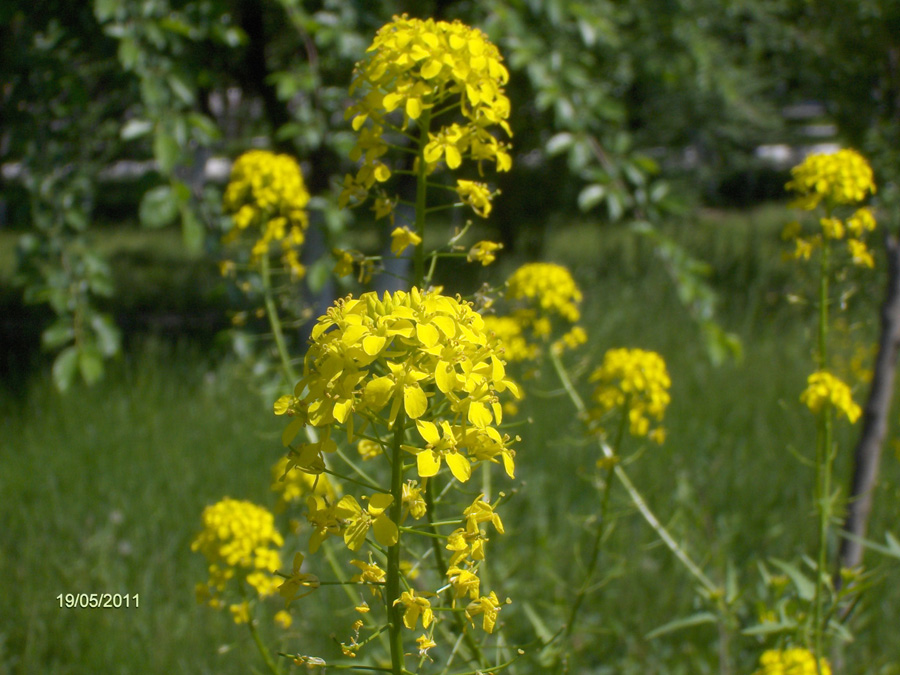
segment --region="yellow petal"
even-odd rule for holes
[[[445,456],[446,461],[452,473],[457,480],[461,482],[466,482],[471,476],[471,466],[467,458],[460,454],[452,451]]]
[[[456,388],[458,381],[458,377],[454,368],[450,363],[443,361],[439,361],[436,367],[435,374],[435,381],[439,389],[446,394]]]
[[[487,407],[481,402],[475,401],[470,404],[468,411],[468,418],[471,423],[477,427],[482,428],[491,424],[492,420],[491,414]]]
[[[383,348],[386,342],[386,338],[374,335],[369,335],[363,339],[362,343],[363,351],[370,356],[376,356]]]
[[[445,150],[447,165],[450,169],[458,168],[462,162],[462,156],[459,150],[456,146],[448,145]]]
[[[393,502],[393,498],[392,494],[378,493],[370,497],[368,511],[373,515],[381,515]]]
[[[440,335],[437,329],[433,326],[429,324],[416,324],[416,335],[420,342],[427,348],[433,347],[438,343]],[[282,397],[286,399],[290,397]]]
[[[434,78],[439,74],[442,68],[442,63],[436,59],[432,59],[423,65],[421,72],[422,77],[427,80]]]
[[[375,537],[378,542],[384,546],[392,546],[398,542],[398,530],[397,525],[386,516],[382,514],[375,519],[373,526]]]
[[[423,420],[417,420],[416,424],[420,434],[426,442],[432,445],[436,445],[441,440],[436,425],[429,421]]]
[[[440,469],[440,462],[439,455],[430,450],[423,450],[417,454],[416,459],[419,476],[425,478],[435,476]]]
[[[368,527],[363,520],[357,520],[348,524],[344,532],[344,542],[351,551],[356,551],[360,549],[366,538]]]
[[[414,120],[420,116],[422,112],[422,104],[420,99],[416,98],[408,98],[406,105],[406,112],[409,117]]]
[[[427,399],[425,393],[417,386],[408,386],[404,388],[404,408],[408,417],[412,419],[416,419],[422,416],[427,409]]]
[[[345,495],[338,503],[335,509],[335,513],[338,517],[346,519],[357,518],[362,514],[362,508],[352,495]]]

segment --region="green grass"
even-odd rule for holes
[[[245,633],[224,614],[196,605],[192,587],[206,575],[202,559],[188,550],[204,506],[226,495],[271,504],[267,471],[280,452],[280,424],[252,383],[230,365],[215,363],[195,346],[140,340],[100,385],[58,396],[44,370],[35,373],[22,394],[0,393],[0,673],[245,673],[261,666]],[[665,419],[669,437],[663,447],[650,447],[626,468],[660,518],[717,582],[729,567],[749,594],[760,584],[756,563],[771,557],[795,559],[814,550],[814,520],[810,503],[811,473],[789,450],[808,454],[815,428],[797,401],[812,364],[808,339],[810,308],[785,301],[788,293],[802,294],[806,281],[793,265],[780,262],[778,233],[787,214],[778,206],[741,214],[710,212],[665,231],[713,267],[710,282],[720,294],[719,320],[744,340],[744,360],[715,367],[709,361],[697,327],[687,316],[650,246],[626,231],[587,223],[552,229],[545,258],[571,265],[586,295],[584,315],[591,342],[571,363],[584,394],[586,376],[609,347],[632,346],[657,350],[665,356],[673,381],[673,401]],[[495,477],[494,488],[517,492],[503,514],[507,535],[492,535],[490,569],[499,594],[514,600],[503,612],[511,641],[531,642],[535,629],[524,610],[527,605],[554,631],[581,576],[598,497],[589,477],[597,457],[548,368],[531,385],[521,413],[534,421],[519,429],[516,483]],[[598,579],[605,581],[586,602],[570,673],[718,673],[715,628],[702,626],[649,641],[643,636],[667,621],[693,613],[698,607],[693,581],[660,544],[619,488],[612,493],[615,527],[605,545]],[[856,623],[857,640],[845,649],[846,673],[897,674],[900,652],[894,633],[900,619],[897,565],[869,553],[866,562],[887,576],[865,599]],[[287,645],[293,650],[334,657],[330,631],[347,640],[351,619],[345,597],[321,592],[299,602]],[[853,298],[846,330],[836,335],[836,354],[848,353],[854,342],[874,339],[882,281],[878,275]],[[900,466],[890,447],[885,453],[870,533],[878,541],[900,521]],[[56,595],[67,592],[140,593],[140,609],[59,609]],[[762,644],[754,638],[736,636],[731,645],[738,672],[752,672]],[[853,434],[845,428],[838,476],[846,485]],[[170,254],[149,253],[146,279],[159,273],[155,262]],[[541,672],[530,649],[521,672]],[[517,261],[507,260],[500,269],[508,272]]]

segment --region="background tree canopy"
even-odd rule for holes
[[[811,143],[810,128],[860,148],[873,158],[885,207],[896,204],[900,113],[900,4],[893,0],[809,3],[801,0],[632,0],[628,1],[520,0],[401,2],[266,0],[96,0],[90,3],[46,1],[5,3],[0,12],[3,129],[0,133],[4,226],[22,232],[17,278],[27,303],[49,303],[57,319],[43,332],[43,346],[60,352],[56,374],[63,387],[79,371],[89,382],[101,376],[104,358],[119,350],[119,334],[101,299],[114,293],[107,262],[90,244],[91,225],[137,215],[144,226],[154,228],[180,222],[186,246],[197,251],[220,221],[218,189],[206,180],[211,157],[231,158],[250,146],[267,145],[299,156],[320,211],[327,216],[326,238],[340,232],[348,217],[334,215],[332,189],[346,169],[350,139],[343,115],[352,67],[385,17],[402,13],[463,21],[483,28],[500,47],[510,69],[517,171],[500,182],[505,197],[495,211],[495,222],[509,248],[520,232],[531,231],[532,253],[540,250],[547,223],[585,212],[608,223],[638,223],[640,233],[664,214],[681,213],[695,201],[779,196],[784,176],[756,156],[760,145]],[[815,118],[791,122],[784,110],[812,102]],[[109,185],[129,167],[136,179]]]

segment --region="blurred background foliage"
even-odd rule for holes
[[[98,227],[134,218],[150,229],[179,223],[187,250],[212,252],[221,219],[219,182],[227,175],[227,159],[252,146],[267,146],[296,155],[303,163],[319,223],[309,242],[311,261],[344,236],[353,221],[335,212],[332,188],[346,169],[350,135],[342,116],[351,72],[376,30],[390,15],[402,13],[463,21],[483,28],[500,47],[510,68],[516,169],[500,181],[504,195],[491,222],[508,248],[519,245],[538,258],[561,220],[584,213],[604,225],[626,227],[656,246],[692,315],[701,325],[715,356],[736,347],[711,319],[715,299],[704,279],[705,265],[683,254],[656,227],[662,218],[689,219],[697,204],[740,204],[780,196],[786,163],[765,162],[760,147],[793,148],[827,138],[857,146],[875,162],[885,208],[896,211],[900,137],[900,9],[895,1],[701,0],[514,0],[407,2],[264,0],[95,0],[87,3],[7,1],[0,10],[1,151],[2,229],[21,233],[15,279],[25,303],[51,307],[39,322],[43,346],[56,354],[55,377],[64,390],[79,373],[89,382],[102,376],[104,360],[120,350],[111,266],[95,246]],[[327,269],[321,264],[309,278],[315,288],[324,286]],[[5,303],[17,302],[6,278]]]

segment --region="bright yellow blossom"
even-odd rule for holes
[[[863,201],[867,195],[876,193],[872,170],[865,158],[854,150],[845,149],[833,154],[814,154],[809,156],[799,165],[791,169],[792,179],[785,187],[798,195],[792,206],[806,210],[813,210],[823,201],[830,207],[841,204],[853,204]]]
[[[369,585],[373,595],[380,595],[380,588],[385,583],[386,577],[386,572],[375,563],[356,560],[351,560],[350,564],[355,566],[360,569],[360,573],[353,576],[350,581],[357,583],[364,583]],[[364,602],[365,610],[356,608],[363,613],[370,611],[368,607]]]
[[[392,426],[402,408],[409,419],[420,420],[437,404],[444,403],[445,418],[419,426],[423,447],[404,446],[417,456],[421,476],[430,476],[444,460],[459,480],[465,478],[471,461],[502,461],[508,473],[513,471],[509,437],[496,431],[502,419],[501,397],[507,390],[519,397],[518,387],[506,374],[498,341],[485,331],[483,318],[468,303],[432,292],[423,294],[414,288],[410,293],[399,291],[379,298],[374,292],[339,300],[312,330],[312,342],[305,359],[304,374],[293,395],[280,398],[274,412],[294,417],[283,435],[283,442],[289,445],[305,424],[329,429],[333,424],[345,425],[352,438],[355,415],[376,422],[386,419]],[[303,444],[296,452],[298,467],[309,466],[334,444],[328,445]]]
[[[397,542],[398,536],[397,526],[388,516],[385,512],[391,505],[393,498],[390,494],[377,493],[369,498],[367,508],[364,510],[353,496],[349,495],[344,496],[337,505],[335,512],[336,516],[347,521],[344,530],[344,540],[348,548],[353,551],[357,551],[363,544],[370,528],[374,531],[376,540],[384,546],[392,546]]]
[[[318,578],[314,575],[302,572],[301,570],[304,560],[304,556],[298,551],[294,556],[291,575],[286,578],[278,588],[278,592],[285,600],[285,607],[295,600],[309,594],[319,587],[320,584]]]
[[[482,266],[486,266],[492,263],[496,260],[496,252],[503,248],[503,243],[484,241],[480,241],[473,245],[469,251],[467,257],[467,262],[481,262]]]
[[[299,260],[298,251],[304,241],[308,220],[306,208],[310,198],[298,164],[293,158],[263,150],[251,150],[240,156],[233,165],[230,180],[223,197],[223,210],[232,216],[233,228],[223,239],[227,243],[234,241],[243,232],[251,228],[258,230],[251,252],[251,264],[256,264],[264,255],[268,256],[270,244],[279,244],[282,250],[282,262],[296,276],[302,276],[305,270]]]
[[[282,564],[278,550],[283,544],[283,538],[275,528],[273,515],[267,509],[248,502],[226,498],[205,508],[202,515],[203,529],[192,542],[191,549],[202,553],[208,561],[209,580],[204,591],[198,593],[198,597],[208,600],[211,606],[222,607],[221,596],[229,581],[234,578],[246,581],[262,597],[274,594],[279,582],[274,573]],[[236,621],[248,616],[245,610],[239,608],[234,615]]]
[[[404,250],[410,246],[417,246],[422,243],[422,239],[417,233],[413,232],[406,227],[397,227],[392,231],[391,236],[392,240],[391,247],[391,252],[398,256],[402,254]]]
[[[500,603],[494,591],[487,596],[483,596],[469,603],[465,610],[466,617],[470,619],[480,614],[483,615],[482,627],[485,632],[492,633],[496,624],[497,616],[501,608]]]
[[[272,466],[272,480],[271,489],[279,494],[279,500],[282,505],[305,498],[309,494],[313,493],[334,499],[336,495],[335,489],[327,475],[307,473],[289,465],[289,458],[285,456]]]
[[[421,158],[429,175],[442,164],[454,171],[467,159],[477,162],[480,171],[484,161],[493,161],[498,171],[508,171],[512,163],[508,144],[500,141],[489,132],[490,127],[498,126],[510,137],[511,133],[507,121],[511,105],[502,88],[509,76],[497,49],[482,32],[458,22],[411,19],[404,15],[395,18],[378,31],[365,59],[356,64],[350,93],[358,98],[344,113],[359,136],[350,158],[362,163],[356,174],[346,176],[339,200],[341,206],[363,203],[373,188],[389,179],[392,172],[382,160],[389,147],[384,137],[386,129],[397,127],[407,135],[411,120],[420,126],[423,141]],[[490,191],[470,181],[468,186],[458,186],[459,197],[484,217],[490,209]],[[391,213],[393,201],[383,194],[379,189],[375,209],[377,218]],[[458,121],[438,120],[443,113],[454,113]],[[430,128],[433,120],[443,125],[435,129]],[[396,122],[387,121],[388,116],[398,117]]]
[[[763,653],[760,658],[760,668],[752,675],[831,675],[830,665],[824,657],[819,660],[819,669],[817,669],[815,658],[810,650],[802,648],[789,648],[768,650]]]
[[[629,431],[633,436],[646,436],[651,433],[649,420],[661,421],[670,400],[671,381],[664,361],[660,355],[651,351],[623,348],[610,350],[605,353],[601,366],[594,371],[589,380],[598,383],[591,397],[596,407],[589,412],[592,419],[599,420],[612,410],[619,410],[628,415]],[[662,439],[657,429],[652,438]]]
[[[833,406],[836,411],[847,417],[851,424],[855,423],[862,413],[861,408],[853,400],[851,391],[848,385],[827,371],[817,371],[809,376],[807,387],[801,395],[800,399],[814,414],[818,414],[826,405]]]
[[[408,629],[414,630],[421,616],[423,628],[427,628],[433,622],[433,613],[430,602],[425,598],[416,595],[414,588],[402,593],[400,597],[394,601],[394,605],[400,604],[404,606],[403,623]]]

